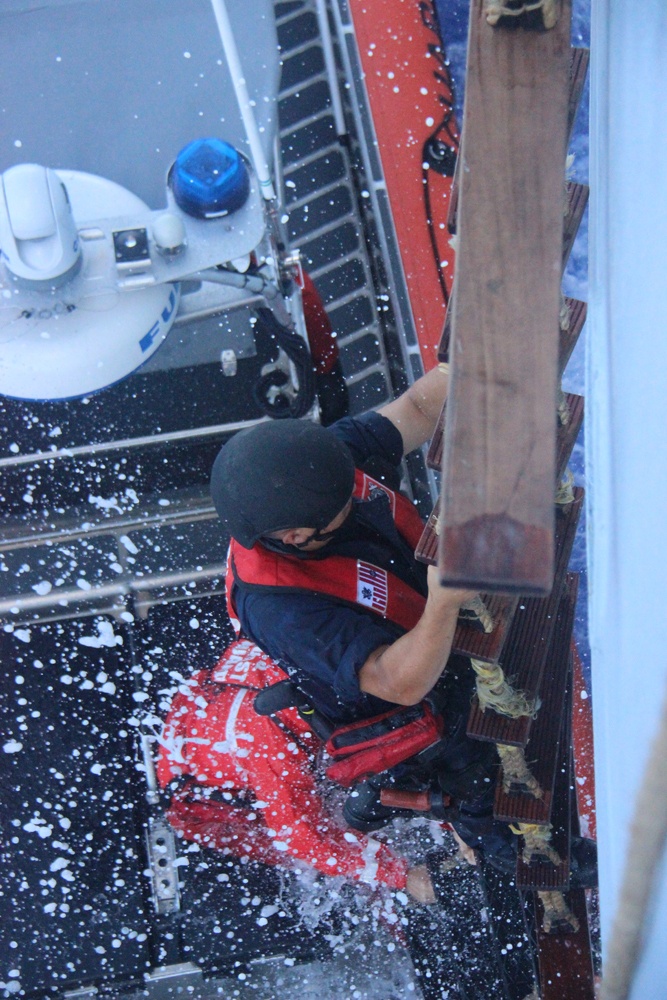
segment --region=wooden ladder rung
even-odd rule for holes
[[[590,52],[588,48],[574,47],[571,51],[570,74],[570,86],[568,102],[568,124],[567,131],[569,143],[584,87],[590,60]]]
[[[559,345],[559,369],[561,376],[564,372],[585,322],[587,313],[587,304],[579,300],[566,297],[565,302],[568,308],[569,316],[569,325],[567,330],[560,330]]]
[[[584,889],[575,889],[566,894],[567,903],[579,922],[579,929],[575,934],[549,935],[542,930],[542,905],[536,899],[536,938],[541,1000],[594,1000],[596,993],[585,893]]]
[[[505,675],[513,678],[513,684],[532,697],[539,693],[548,649],[557,614],[579,516],[582,507],[584,490],[575,486],[573,502],[559,510],[556,521],[556,569],[553,589],[547,598],[523,598],[517,606],[506,643],[502,663]],[[525,717],[510,719],[492,711],[481,712],[477,699],[474,697],[468,722],[468,735],[474,738],[524,747],[528,741],[532,719]]]
[[[481,593],[481,597],[494,623],[493,631],[488,633],[466,623],[459,623],[453,641],[452,652],[492,663],[501,659],[519,600],[519,596],[496,593]],[[558,430],[557,466],[559,479],[563,474],[583,420],[583,397],[571,395],[566,396],[570,409],[570,420],[564,428]],[[439,508],[437,504],[426,524],[415,552],[415,559],[428,565],[436,565],[439,541],[436,527],[439,516]]]
[[[570,795],[570,787],[573,777],[571,762],[571,723],[567,707],[560,720],[559,752],[557,758],[551,815],[552,832],[551,843],[560,856],[561,864],[555,865],[547,861],[527,865],[522,859],[520,850],[517,861],[517,885],[520,889],[549,890],[564,890],[569,887],[570,859],[571,800]],[[571,707],[571,699],[566,698],[566,706]]]
[[[570,255],[589,197],[589,186],[574,182],[567,182],[567,203],[563,231],[563,249],[562,266],[564,270]]]
[[[545,667],[544,681],[540,695],[542,702],[525,749],[526,762],[543,792],[541,800],[527,793],[508,793],[503,790],[502,773],[498,778],[494,808],[495,817],[506,822],[519,822],[543,824],[550,822],[557,765],[562,714],[571,656],[571,641],[578,584],[578,574],[568,574]]]

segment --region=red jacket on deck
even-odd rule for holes
[[[306,862],[321,873],[367,882],[376,881],[398,889],[405,887],[407,864],[383,845],[363,834],[340,827],[324,806],[314,778],[314,758],[321,744],[295,709],[285,709],[273,717],[259,716],[252,708],[256,691],[286,677],[277,665],[249,641],[233,642],[212,670],[199,672],[180,686],[165,723],[158,762],[158,778],[163,788],[176,778],[185,779],[174,795],[167,815],[171,824],[187,839],[243,857],[271,864],[284,864],[289,857]]]

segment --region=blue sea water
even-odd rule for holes
[[[468,0],[435,0],[454,83],[456,108],[459,124],[463,119],[463,108],[469,5]],[[587,583],[585,529],[585,510],[582,510],[569,569],[580,574],[578,602],[575,625],[575,635],[587,678],[590,671],[590,656],[587,621]],[[589,170],[589,82],[587,78],[575,123],[569,149],[568,178],[587,185]],[[588,213],[585,212],[563,279],[563,291],[568,296],[585,301],[588,297]],[[568,392],[583,394],[586,329],[585,326],[563,378],[563,388]],[[590,0],[573,0],[572,17],[572,46],[587,48],[590,44]],[[580,434],[573,452],[570,465],[577,485],[585,486],[585,428]]]

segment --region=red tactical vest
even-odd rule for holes
[[[389,571],[363,560],[335,555],[322,560],[306,560],[268,550],[257,542],[250,551],[231,539],[227,571],[231,579],[226,591],[230,618],[237,618],[232,596],[233,584],[237,582],[259,587],[280,588],[324,594],[372,612],[395,623],[408,631],[416,625],[423,612],[426,598]],[[413,504],[406,498],[356,469],[353,498],[367,500],[373,489],[380,489],[388,496],[395,524],[399,533],[412,549],[416,548],[423,531],[423,524]]]

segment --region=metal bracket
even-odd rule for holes
[[[162,915],[177,912],[180,908],[180,902],[176,864],[176,850],[173,830],[163,818],[149,818],[146,834],[146,844],[152,883],[152,898],[156,913]]]

